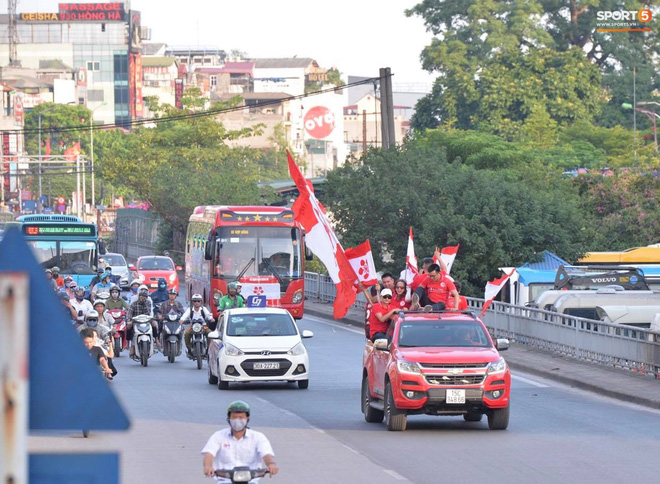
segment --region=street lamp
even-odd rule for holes
[[[91,159],[92,181],[92,206],[94,207],[96,206],[95,201],[95,182],[94,159],[94,154],[93,119],[95,110],[107,105],[107,102],[105,102],[91,110],[90,121],[90,131]]]
[[[658,150],[657,127],[656,118],[660,118],[659,114],[649,110],[636,107],[634,107],[634,111],[640,112],[648,116],[651,120],[653,124],[654,142],[655,150],[655,154],[658,155]],[[660,103],[654,102],[639,102],[635,105],[644,105],[653,104],[660,105]],[[632,105],[628,103],[623,103],[622,106],[625,109],[633,109]]]

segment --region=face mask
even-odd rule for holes
[[[81,295],[75,295],[76,300],[80,301],[84,299],[82,298],[85,296]]]
[[[138,288],[133,288],[132,286],[131,291],[131,292],[136,293],[137,293]]]
[[[243,430],[247,425],[248,421],[247,419],[231,419],[230,422],[231,429],[237,432],[239,432]]]
[[[65,287],[68,288],[72,287],[71,286],[70,283],[65,283]]]
[[[88,326],[91,327],[96,327],[98,323],[98,321],[92,320],[88,320],[87,323]]]

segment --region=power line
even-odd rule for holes
[[[76,132],[92,130],[96,131],[111,128],[125,128],[149,124],[200,118],[239,111],[249,108],[250,106],[241,105],[233,107],[221,109],[214,109],[203,111],[170,116],[149,118],[109,124],[86,126],[85,125],[41,128],[41,133],[51,133]],[[305,98],[331,92],[335,92],[364,84],[373,83],[381,78],[375,77],[365,79],[341,86],[337,86],[299,95],[294,95],[278,99],[266,100],[255,105],[261,107],[272,105],[278,105],[286,102]],[[4,130],[3,133],[30,134],[39,134],[39,129],[23,129],[13,130]]]

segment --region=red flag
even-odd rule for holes
[[[487,283],[485,289],[485,297],[484,295],[485,302],[481,312],[481,316],[483,316],[490,305],[505,284],[508,279],[514,274],[515,270],[514,268],[510,273],[503,276]]]
[[[450,246],[443,248],[440,252],[440,257],[445,264],[447,268],[447,274],[449,274],[459,249],[459,243],[455,246]],[[439,261],[435,255],[434,258],[434,262],[439,264]],[[436,247],[436,252],[438,249]]]
[[[372,286],[378,283],[376,271],[369,239],[368,240],[354,248],[345,249],[346,258],[347,257],[357,276],[357,281],[362,283],[366,287]]]
[[[51,151],[50,138],[47,138],[45,145],[45,156],[47,160],[51,153]]]
[[[418,273],[418,268],[417,259],[415,255],[414,246],[413,232],[412,227],[410,227],[406,258],[406,262],[405,279],[409,285]]]
[[[331,278],[335,284],[337,295],[333,305],[334,309],[333,316],[337,319],[342,318],[356,299],[356,290],[354,284],[357,276],[346,256],[343,249],[336,236],[326,215],[325,210],[314,194],[312,186],[303,176],[291,155],[287,149],[289,171],[300,193],[292,207],[296,220],[302,225],[306,232],[305,240],[307,245],[326,267]]]

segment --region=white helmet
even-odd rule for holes
[[[98,311],[92,310],[85,315],[85,321],[88,322],[90,321],[98,323],[99,317]]]
[[[93,307],[95,307],[99,304],[104,305],[102,306],[106,307],[106,303],[104,299],[96,299],[93,303]]]
[[[191,299],[191,301],[198,301],[203,302],[203,298],[202,297],[200,294],[194,294]]]
[[[143,282],[139,279],[133,279],[135,280],[131,281],[130,286],[136,285],[140,286],[142,283]]]

